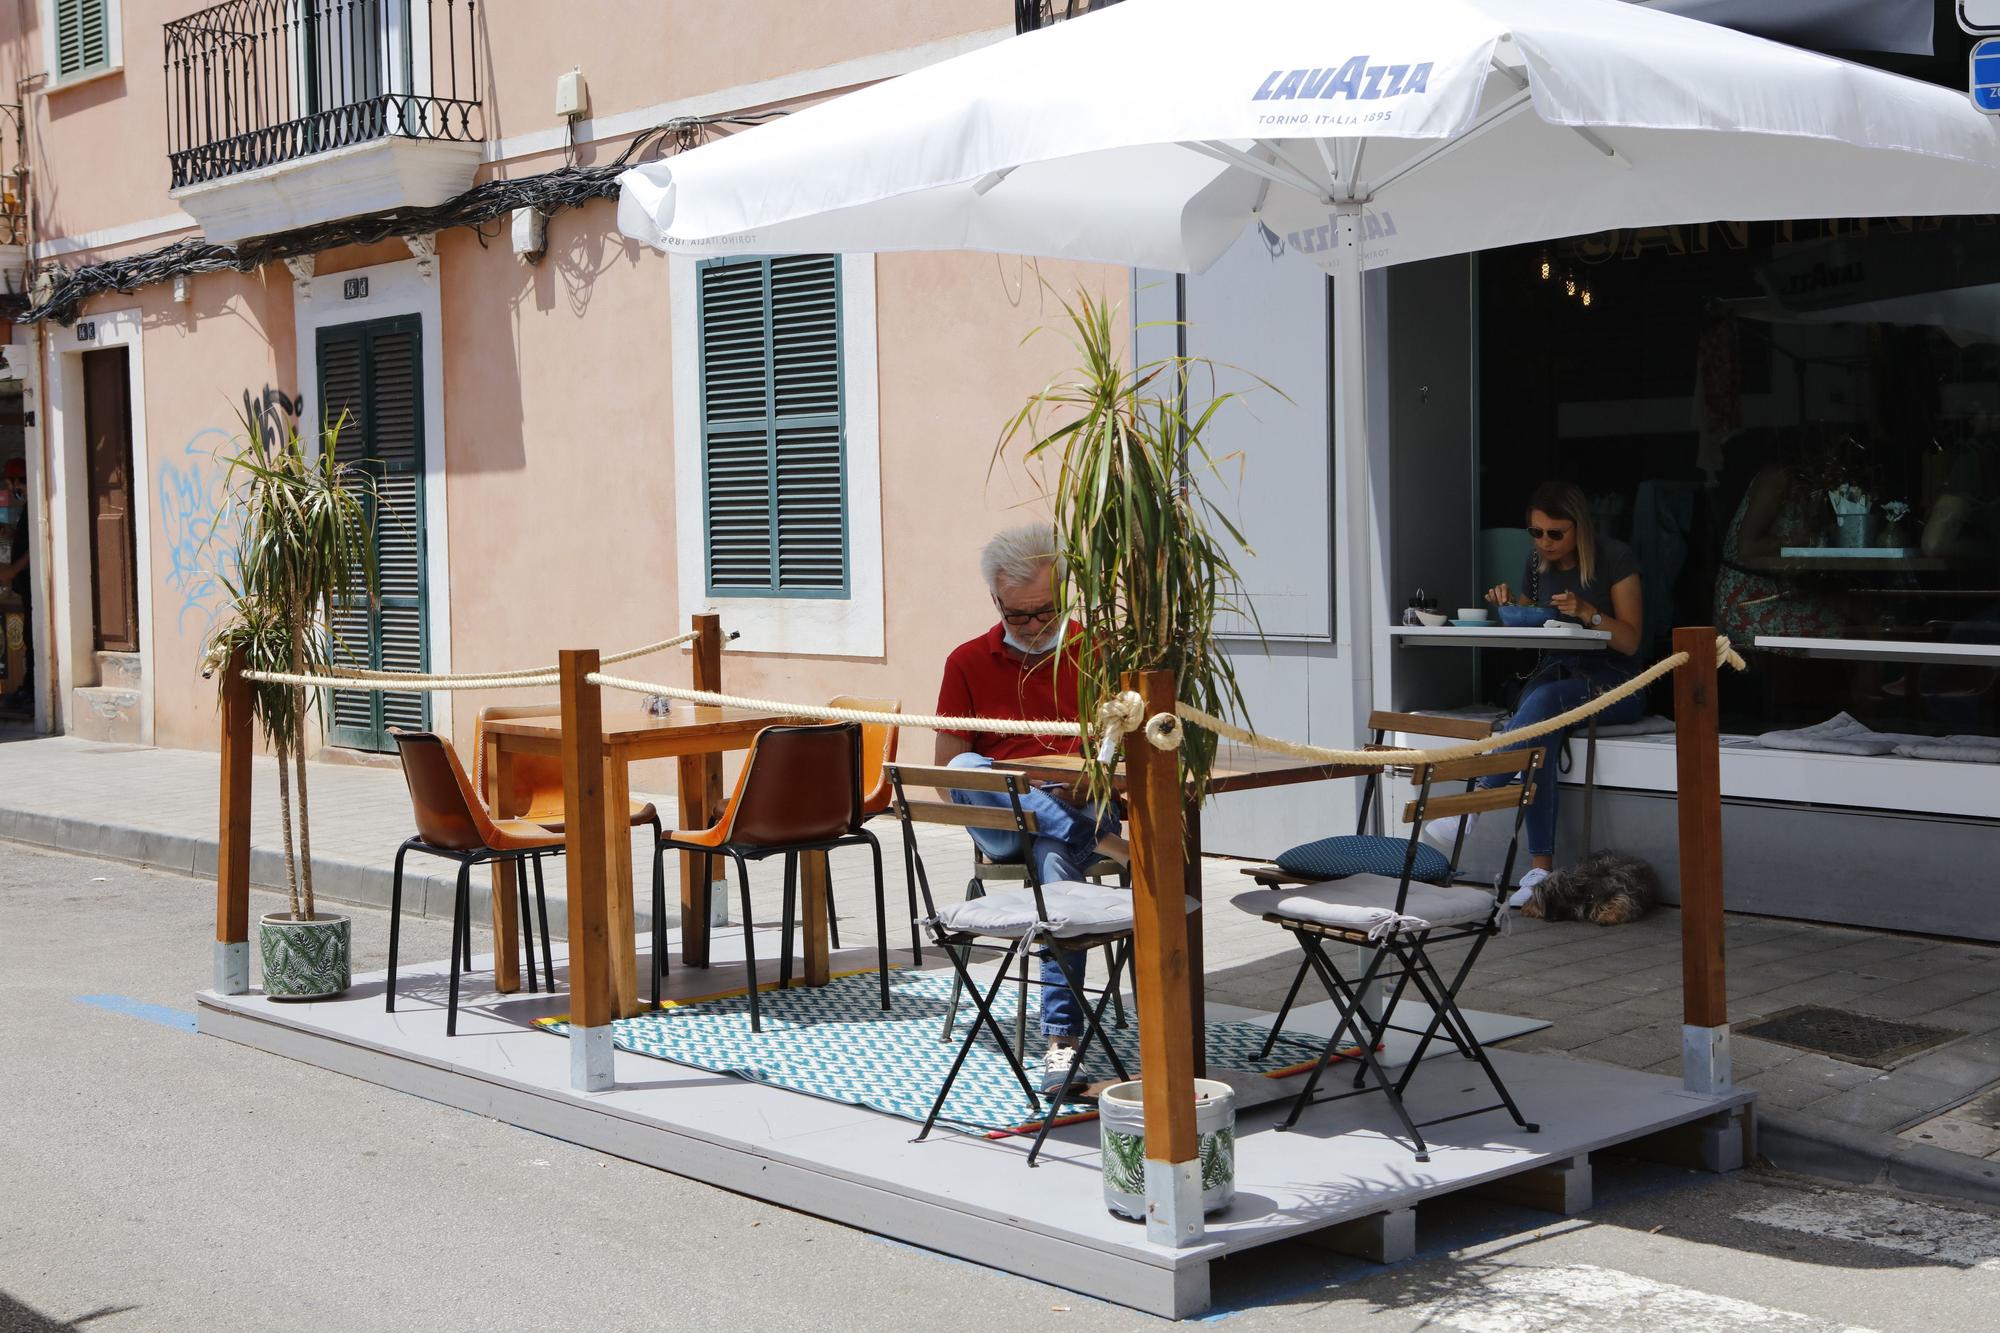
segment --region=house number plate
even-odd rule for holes
[[[80,321],[76,326],[76,339],[80,342],[94,342],[97,338],[97,327],[94,321]]]
[[[347,278],[343,284],[343,299],[348,300],[365,299],[368,295],[368,277]]]

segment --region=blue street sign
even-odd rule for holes
[[[2000,37],[1989,37],[1976,42],[1971,49],[1969,91],[1974,106],[1983,113],[2000,116]]]

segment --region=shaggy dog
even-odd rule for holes
[[[1646,914],[1658,899],[1661,881],[1655,869],[1643,860],[1616,852],[1596,852],[1574,867],[1553,873],[1535,886],[1532,899],[1522,908],[1523,916],[1554,921],[1577,920],[1608,926],[1634,921]]]

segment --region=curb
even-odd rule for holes
[[[219,849],[215,839],[0,808],[0,839],[75,854],[213,880]],[[394,867],[318,855],[314,859],[315,896],[330,903],[389,910]],[[405,860],[404,912],[437,920],[451,920],[456,870],[436,858],[414,856]],[[250,880],[254,889],[284,893],[286,884],[282,851],[252,846]],[[475,873],[468,888],[475,925],[490,914],[490,873]],[[553,937],[567,939],[566,898],[553,886],[547,897],[550,930]],[[647,895],[639,894],[635,903],[635,929],[651,929],[651,914]],[[678,923],[678,912],[670,910],[670,926]],[[442,873],[423,865],[446,867]]]
[[[2000,1164],[1925,1144],[1908,1142],[1892,1134],[1863,1130],[1798,1111],[1759,1108],[1758,1117],[1759,1154],[1770,1166],[1794,1173],[1861,1185],[1895,1188],[1938,1197],[1958,1199],[2000,1208]]]

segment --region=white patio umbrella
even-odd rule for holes
[[[960,249],[1070,258],[1198,273],[1257,220],[1335,275],[1338,415],[1346,452],[1347,577],[1343,580],[1358,707],[1365,716],[1371,684],[1373,578],[1368,566],[1362,269],[1616,227],[1721,219],[1978,213],[2000,210],[2000,131],[1956,92],[1617,0],[1132,0],[887,81],[623,175],[619,222],[625,233],[682,254]]]

